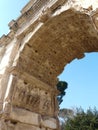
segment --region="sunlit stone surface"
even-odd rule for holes
[[[21,16],[17,20],[13,20],[9,23],[10,31],[8,35],[3,35],[0,39],[0,130],[60,130],[59,126],[58,115],[59,110],[58,103],[56,97],[58,93],[56,86],[58,81],[57,77],[63,70],[66,65],[76,58],[80,59],[84,57],[85,52],[98,52],[98,35],[97,31],[98,27],[98,14],[97,8],[95,11],[91,9],[84,10],[81,6],[81,11],[78,10],[76,6],[72,2],[65,0],[42,0],[38,1],[30,0],[30,2],[25,6],[21,12]]]

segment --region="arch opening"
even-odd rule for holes
[[[98,106],[97,100],[98,96],[97,91],[98,82],[97,78],[98,72],[97,65],[98,67],[98,53],[94,53],[88,53],[84,54],[86,55],[84,59],[78,60],[76,59],[70,63],[70,64],[66,66],[62,74],[58,76],[59,80],[66,80],[68,83],[68,89],[66,90],[66,94],[62,103],[60,106],[62,108],[70,108],[72,109],[78,107],[79,109],[80,105],[84,110],[86,110],[90,107],[93,108]]]

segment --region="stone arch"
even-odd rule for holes
[[[44,24],[34,35],[28,42],[21,53],[20,56],[18,63],[18,69],[24,70],[37,78],[51,86],[55,86],[55,85],[57,81],[57,77],[63,70],[65,65],[69,63],[74,59],[77,58],[79,59],[84,57],[84,53],[87,52],[97,52],[98,50],[98,41],[97,32],[94,27],[93,22],[90,16],[86,14],[70,9],[58,15],[47,20]],[[25,64],[20,64],[24,62],[25,62],[26,66],[23,65]]]
[[[58,130],[59,126],[57,117],[58,115],[58,103],[56,97],[58,93],[57,88],[56,90],[56,85],[58,81],[57,76],[63,71],[64,67],[74,59],[77,58],[79,59],[84,57],[85,52],[98,52],[98,42],[97,31],[94,26],[93,17],[81,12],[71,9],[62,12],[58,15],[53,16],[55,12],[64,5],[66,0],[50,1],[43,1],[39,1],[34,3],[29,6],[32,1],[22,10],[22,15],[17,21],[13,20],[9,23],[10,29],[11,29],[10,33],[6,36],[4,35],[0,40],[1,48],[4,44],[4,46],[9,53],[8,62],[4,68],[4,72],[0,76],[1,80],[0,84],[1,86],[0,90],[2,90],[0,93],[0,105],[1,103],[0,109],[1,113],[0,116],[0,120],[2,117],[9,130],[11,126],[11,129],[16,130],[24,129],[41,130],[41,129],[46,130]]]

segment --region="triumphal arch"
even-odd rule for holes
[[[12,20],[9,24],[10,31],[7,35],[3,35],[0,39],[0,130],[59,130],[58,111],[58,107],[57,96],[59,92],[57,90],[56,85],[58,82],[57,76],[61,73],[66,65],[76,58],[80,59],[84,57],[84,52],[98,52],[98,13],[97,9],[93,12],[91,8],[85,9],[76,9],[66,0],[30,0],[28,4],[23,8],[21,12],[21,16],[16,20]]]

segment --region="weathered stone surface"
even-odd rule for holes
[[[19,123],[15,126],[15,130],[43,130],[45,129],[41,129],[38,127],[33,126],[24,124]]]
[[[45,23],[36,33],[29,41],[24,48],[17,64],[18,69],[20,69],[32,75],[32,73],[35,77],[52,86],[54,86],[57,82],[56,78],[63,70],[65,65],[73,60],[73,59],[78,58],[78,59],[84,57],[84,53],[87,52],[97,51],[98,49],[98,39],[96,30],[95,30],[90,17],[86,14],[81,13],[71,9],[68,10],[64,12],[63,12],[59,15],[52,18]],[[28,57],[28,61],[27,59],[26,57]],[[23,63],[25,64],[21,64],[21,62]],[[29,65],[29,67],[26,66]],[[32,67],[31,66],[32,63]]]
[[[13,121],[14,120],[24,123],[33,125],[38,126],[40,125],[40,119],[41,121],[40,116],[40,115],[36,113],[31,112],[23,109],[17,108],[13,108],[12,112],[10,113],[10,117]]]
[[[57,129],[57,120],[53,118],[45,118],[47,119],[42,119],[41,121],[41,125],[47,128],[53,129]]]
[[[52,93],[53,93],[53,91],[57,92],[55,90],[50,88],[50,86],[48,86],[48,85],[41,82],[35,78],[28,75],[30,80],[32,80],[31,82],[26,79],[27,80],[23,79],[25,80],[21,79],[19,79],[15,85],[15,88],[13,94],[12,103],[14,106],[18,106],[18,107],[26,109],[31,111],[34,112],[40,113],[40,114],[53,116],[54,114],[55,106],[54,101],[55,103],[55,99]],[[48,114],[47,112],[48,110]]]
[[[0,121],[0,130],[7,130],[7,128],[6,124],[2,118]]]
[[[98,29],[98,9],[97,9],[92,16],[92,19],[96,28],[97,31]]]
[[[98,35],[97,31],[98,27],[98,18],[97,10],[91,17],[83,12],[78,11],[71,9],[62,10],[65,5],[66,7],[66,0],[43,0],[35,1],[31,0],[25,8],[21,11],[22,13],[20,17],[15,21],[15,20],[9,23],[11,30],[8,35],[3,35],[0,39],[0,120],[0,130],[55,130],[59,129],[59,125],[57,117],[58,115],[58,103],[56,97],[58,92],[56,88],[56,85],[58,81],[57,77],[63,70],[65,65],[66,65],[76,58],[80,59],[84,57],[84,52],[98,52]]]

